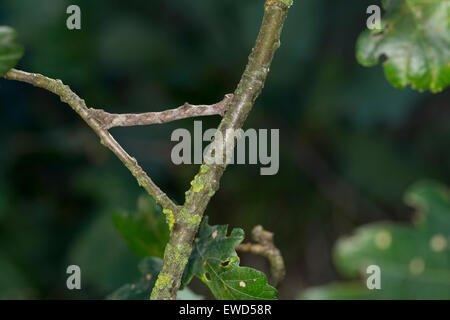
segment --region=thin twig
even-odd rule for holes
[[[259,225],[254,227],[252,234],[253,240],[257,243],[247,243],[241,244],[236,247],[236,250],[243,252],[249,252],[257,255],[261,255],[268,259],[271,267],[271,278],[273,286],[278,286],[284,278],[285,274],[285,266],[283,258],[279,249],[274,245],[273,238],[273,233],[265,230]]]
[[[89,109],[91,115],[102,123],[104,129],[108,129],[121,126],[121,127],[147,125],[156,124],[160,124],[182,119],[193,117],[216,115],[220,115],[223,116],[231,102],[234,94],[227,94],[222,101],[211,105],[193,105],[186,102],[185,104],[175,109],[171,109],[160,112],[151,112],[136,114],[112,114],[100,109]]]
[[[227,164],[202,165],[200,171],[191,183],[192,187],[186,193],[186,198],[183,207],[176,206],[165,193],[161,191],[138,164],[136,160],[125,152],[125,151],[110,134],[106,128],[104,122],[93,116],[92,109],[88,109],[84,101],[59,80],[51,79],[39,74],[28,73],[13,69],[3,76],[11,80],[22,81],[47,90],[59,96],[63,102],[68,103],[96,133],[101,138],[101,143],[110,149],[134,175],[140,185],[165,209],[172,222],[170,239],[165,249],[163,266],[151,295],[151,299],[175,299],[181,283],[181,278],[192,250],[194,238],[207,205],[212,197],[219,187],[219,183]],[[254,47],[245,70],[231,100],[229,107],[220,124],[218,130],[224,138],[224,149],[231,152],[235,144],[235,135],[231,132],[241,128],[263,87],[275,52],[280,47],[280,34],[292,0],[266,0],[263,21]]]
[[[178,206],[174,204],[170,198],[157,186],[139,165],[135,158],[131,157],[101,124],[97,119],[93,118],[83,99],[78,96],[71,90],[69,86],[63,84],[61,80],[55,80],[39,74],[31,73],[12,69],[3,76],[6,79],[19,81],[28,83],[47,90],[59,96],[61,100],[69,105],[73,110],[77,112],[80,116],[94,131],[100,138],[102,144],[111,150],[133,174],[138,182],[155,200],[159,205],[174,212],[178,212]]]

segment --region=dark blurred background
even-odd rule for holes
[[[359,225],[377,220],[408,221],[412,213],[402,202],[403,193],[410,184],[425,177],[448,183],[450,176],[450,126],[449,91],[434,95],[394,89],[386,80],[381,67],[363,68],[355,60],[354,49],[357,36],[365,27],[367,6],[379,1],[297,0],[290,10],[282,38],[282,45],[275,58],[264,90],[249,117],[246,128],[280,128],[280,170],[276,176],[259,176],[259,165],[232,165],[227,170],[218,192],[207,209],[210,223],[242,227],[248,235],[256,223],[275,233],[275,239],[286,260],[287,277],[280,289],[280,298],[296,298],[302,289],[339,279],[333,266],[331,252],[336,238],[350,233]],[[0,80],[1,151],[0,156],[0,298],[103,298],[113,290],[138,277],[137,264],[139,258],[132,253],[111,222],[111,215],[116,209],[135,210],[137,197],[143,193],[130,173],[111,153],[100,145],[97,137],[77,115],[54,95],[22,83]],[[263,12],[263,0],[183,0],[123,1],[3,0],[0,4],[0,24],[15,27],[26,52],[17,68],[61,79],[86,100],[88,106],[115,112],[157,111],[178,106],[186,101],[197,104],[216,102],[236,87],[257,34]],[[131,155],[136,157],[154,180],[180,204],[197,169],[196,165],[175,166],[170,162],[171,132],[180,127],[193,130],[193,118],[164,125],[114,129],[110,131]],[[76,264],[82,268],[82,291],[66,290],[66,266]],[[82,9],[82,30],[69,31],[66,27],[66,7],[77,3]],[[268,271],[266,260],[245,254],[241,263]],[[220,117],[203,118],[203,128],[217,126]],[[194,292],[208,295],[200,283],[193,283]]]

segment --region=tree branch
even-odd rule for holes
[[[253,228],[252,234],[253,240],[257,243],[247,243],[241,244],[236,247],[236,250],[243,252],[249,252],[257,255],[261,255],[268,259],[271,267],[271,279],[274,286],[278,286],[284,278],[285,274],[285,266],[283,258],[278,248],[274,245],[273,238],[273,233],[267,231],[262,228],[263,227],[259,225]]]
[[[159,205],[166,209],[178,212],[178,206],[174,204],[170,198],[157,186],[139,165],[135,158],[131,157],[110,134],[97,119],[93,118],[83,99],[78,96],[71,90],[69,86],[63,84],[61,80],[55,80],[39,74],[31,73],[12,69],[3,76],[5,79],[25,82],[49,91],[59,96],[62,102],[67,103],[94,131],[100,138],[101,143],[112,151],[119,159],[131,172],[138,182]]]
[[[228,152],[233,152],[236,137],[232,131],[241,128],[263,87],[275,52],[280,46],[280,34],[292,0],[266,0],[263,21],[254,47],[245,70],[233,96],[226,96],[224,100],[214,107],[202,106],[198,109],[189,105],[154,115],[110,115],[103,111],[96,111],[87,108],[85,101],[78,96],[59,80],[55,80],[39,74],[29,73],[13,69],[6,73],[3,77],[10,80],[22,81],[47,90],[59,96],[62,101],[70,105],[93,130],[100,137],[101,143],[111,150],[133,174],[141,186],[162,206],[168,220],[171,232],[169,242],[165,249],[163,266],[151,295],[151,299],[175,299],[181,283],[181,279],[193,246],[193,241],[207,205],[219,186],[219,182],[227,164],[203,164],[199,172],[191,183],[192,187],[186,193],[185,203],[182,207],[175,205],[165,193],[161,191],[138,164],[136,160],[127,153],[108,132],[107,128],[112,126],[129,124],[136,125],[146,121],[156,121],[161,124],[165,118],[169,121],[189,116],[206,115],[212,112],[223,114],[223,110],[229,107],[220,124],[218,130],[224,138],[223,143],[215,140],[216,150],[222,148]],[[229,158],[224,154],[224,159]]]
[[[205,209],[211,198],[218,189],[220,180],[226,167],[226,162],[222,164],[203,164],[199,172],[191,182],[191,188],[186,192],[185,203],[176,216],[176,220],[171,232],[170,240],[165,250],[163,266],[151,295],[151,299],[175,299],[179,288],[184,270],[193,247],[193,242]],[[254,47],[249,57],[248,63],[235,92],[230,106],[219,126],[218,131],[222,134],[223,142],[215,141],[215,147],[232,152],[235,145],[235,136],[232,131],[241,128],[263,87],[275,52],[280,47],[280,34],[292,0],[267,0],[265,4],[265,11],[261,27]]]
[[[193,117],[215,115],[219,115],[223,116],[231,102],[234,94],[227,94],[222,101],[211,105],[194,105],[186,103],[183,105],[175,109],[171,109],[160,112],[152,112],[137,114],[112,114],[100,109],[89,109],[92,116],[102,123],[103,128],[108,129],[115,127],[138,126],[143,125],[160,124],[182,119]]]

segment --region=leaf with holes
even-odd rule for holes
[[[14,29],[7,26],[0,26],[0,75],[4,74],[14,67],[23,55],[23,49],[17,42],[17,35]]]
[[[227,238],[227,225],[213,226],[209,226],[206,216],[201,225],[198,237],[197,242],[191,255],[183,277],[183,285],[189,284],[194,275],[200,278],[210,289],[216,299],[241,300],[276,299],[278,294],[276,289],[270,286],[267,282],[267,278],[264,273],[251,268],[239,266],[239,258],[234,248],[244,240],[244,233],[242,229],[237,228],[232,230],[231,234]]]
[[[388,80],[396,87],[403,88],[409,84],[414,88],[421,91],[429,89],[433,92],[440,92],[450,84],[450,0],[384,0],[383,7],[388,11],[383,18],[381,30],[366,31],[361,34],[356,44],[356,53],[358,61],[365,66],[375,66],[381,57],[385,55],[384,69]]]
[[[126,241],[131,249],[138,255],[142,257],[154,256],[159,257],[163,257],[164,252],[164,248],[168,241],[169,237],[169,232],[164,215],[152,199],[147,196],[141,196],[138,200],[138,207],[136,212],[132,214],[125,212],[118,212],[113,215],[113,223]]]
[[[450,191],[442,185],[432,182],[423,182],[414,186],[406,193],[405,202],[416,209],[415,227],[390,223],[376,223],[361,227],[353,236],[342,239],[337,243],[334,254],[335,263],[337,268],[344,277],[360,277],[364,279],[374,272],[367,274],[367,268],[371,265],[376,265],[380,267],[380,278],[381,290],[369,290],[365,283],[339,283],[307,290],[302,297],[312,299],[343,299],[347,298],[358,299],[450,299]]]

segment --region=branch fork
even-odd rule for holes
[[[236,130],[242,127],[264,85],[275,52],[280,45],[280,35],[289,8],[292,4],[293,0],[266,0],[262,24],[255,44],[244,72],[234,94],[227,94],[223,100],[212,105],[193,105],[186,103],[178,108],[164,111],[139,114],[110,114],[103,110],[88,108],[84,101],[59,80],[55,80],[39,74],[29,73],[13,69],[2,76],[7,79],[25,82],[49,91],[57,95],[75,111],[93,130],[99,137],[102,144],[111,150],[131,172],[138,182],[163,209],[170,221],[173,221],[169,242],[165,249],[163,266],[151,294],[151,299],[176,299],[182,276],[192,250],[194,240],[204,212],[210,200],[219,187],[220,180],[226,168],[226,164],[203,164],[191,183],[192,187],[187,191],[184,206],[178,206],[160,189],[140,166],[136,160],[127,153],[107,130],[119,126],[129,126],[158,124],[191,117],[214,115],[219,115],[223,117],[217,130],[226,138],[228,129]],[[235,143],[235,139],[225,139],[226,150],[233,150]],[[270,248],[270,242],[260,242],[266,248]],[[258,248],[253,245],[248,248]]]

